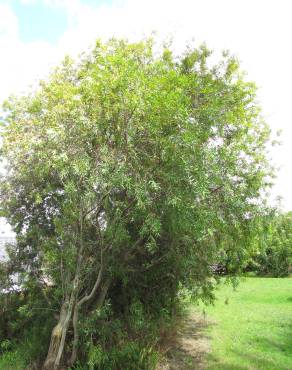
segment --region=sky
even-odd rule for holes
[[[292,0],[286,0],[64,0],[0,0],[0,103],[11,94],[25,92],[29,86],[34,86],[37,80],[45,77],[52,68],[62,60],[65,54],[76,56],[82,51],[86,51],[96,38],[106,39],[113,36],[137,40],[156,32],[160,39],[173,38],[175,47],[182,51],[185,45],[193,39],[196,46],[205,41],[208,47],[217,51],[228,49],[240,59],[242,68],[247,72],[247,78],[256,82],[259,88],[258,95],[263,111],[263,116],[274,132],[281,129],[282,133],[280,140],[283,144],[272,149],[270,155],[275,166],[279,168],[278,176],[271,197],[281,196],[284,210],[292,210],[292,175],[291,171],[292,151],[292,131],[290,107],[292,83],[292,45],[291,41],[292,29],[291,15],[292,11]]]

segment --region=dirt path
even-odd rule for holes
[[[205,368],[204,363],[206,354],[210,351],[210,346],[209,339],[205,332],[205,328],[210,324],[204,317],[204,316],[193,311],[190,311],[186,318],[181,321],[177,332],[168,342],[167,348],[165,348],[165,358],[161,364],[160,363],[157,370],[200,370]]]

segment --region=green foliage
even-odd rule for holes
[[[27,362],[27,358],[24,350],[22,349],[23,350],[15,349],[17,350],[9,351],[5,352],[5,353],[0,355],[0,368],[4,370],[9,370],[13,369],[18,370],[24,370],[26,367],[28,363]]]
[[[4,293],[0,295],[0,305],[1,309],[0,324],[0,336],[1,340],[0,345],[1,369],[7,366],[7,370],[14,362],[21,369],[25,368],[24,364],[36,363],[40,365],[40,361],[44,360],[49,342],[50,332],[53,326],[54,321],[52,317],[52,310],[47,308],[47,303],[42,295],[39,295],[39,291],[32,290],[28,291]]]
[[[44,337],[43,332],[45,328],[47,332],[47,338],[49,333],[47,327],[42,327],[39,323],[39,325],[32,328],[26,328],[25,332],[24,337],[20,338],[16,338],[12,340],[5,340],[0,343],[0,369],[7,370],[15,369],[20,370],[35,368],[41,368],[41,363],[44,359],[46,352],[46,347],[44,344],[49,341],[43,342]]]
[[[154,369],[159,357],[155,346],[159,339],[159,331],[169,323],[170,319],[170,315],[165,314],[163,318],[163,322],[145,313],[145,307],[139,302],[135,301],[129,308],[128,313],[114,313],[108,302],[102,309],[91,313],[88,317],[83,319],[83,325],[81,333],[81,352],[82,363],[87,365],[86,369]],[[81,365],[76,365],[77,369]]]
[[[188,48],[183,55],[176,57],[170,46],[154,53],[153,40],[132,44],[122,40],[112,40],[105,44],[98,41],[93,50],[76,62],[67,58],[36,91],[24,97],[12,98],[5,104],[5,117],[2,123],[2,156],[6,164],[6,171],[1,181],[1,212],[8,220],[17,234],[17,244],[10,252],[7,274],[18,273],[30,296],[28,306],[22,306],[19,313],[27,317],[37,295],[47,295],[47,284],[51,286],[47,307],[51,311],[66,309],[71,326],[73,322],[73,308],[80,307],[80,317],[77,322],[84,334],[86,318],[95,317],[105,296],[112,314],[102,312],[115,325],[129,323],[130,330],[147,329],[145,318],[155,321],[166,314],[172,315],[181,287],[189,289],[195,297],[212,301],[214,287],[211,267],[222,251],[231,256],[243,256],[246,246],[239,235],[249,229],[246,225],[260,214],[264,206],[264,194],[272,173],[266,158],[266,145],[269,140],[269,129],[261,118],[254,84],[244,81],[237,62],[225,52],[219,65],[209,67],[208,59],[211,53],[204,45],[198,48]],[[122,348],[119,356],[129,360],[135,347],[120,347],[113,343],[114,348]],[[92,345],[105,350],[97,328]],[[71,337],[67,335],[66,352],[72,349]],[[242,264],[241,258],[233,258],[235,269]],[[96,317],[101,329],[106,318]]]
[[[263,242],[261,247],[253,257],[251,262],[249,268],[261,275],[268,275],[276,277],[281,277],[286,276],[289,274],[292,264],[292,215],[290,212],[285,214],[274,215],[262,221],[266,225],[263,229],[264,235],[262,235]]]
[[[104,352],[100,346],[91,347],[89,351],[89,355],[87,363],[90,370],[98,369],[103,370],[118,370],[122,369],[133,370],[139,369],[144,370],[154,370],[157,364],[158,360],[158,354],[151,348],[143,347],[139,344],[134,342],[129,341],[120,348],[115,348],[110,351]]]

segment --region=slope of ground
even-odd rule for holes
[[[218,299],[214,307],[205,308],[208,317],[218,323],[208,327],[207,332],[211,338],[211,352],[207,356],[208,370],[285,370],[292,369],[292,278],[245,278],[234,292],[231,286],[222,286],[218,292]]]
[[[292,278],[244,278],[235,290],[229,285],[221,285],[217,293],[217,300],[214,306],[204,307],[194,307],[178,326],[177,334],[166,340],[165,360],[159,366],[158,370],[261,370],[292,370]]]

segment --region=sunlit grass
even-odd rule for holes
[[[218,299],[213,307],[204,308],[211,323],[206,333],[211,336],[211,351],[207,358],[208,362],[207,369],[242,370],[250,369],[275,370],[292,370],[292,279],[270,278],[245,278],[235,290],[230,286],[224,285],[218,290]]]

